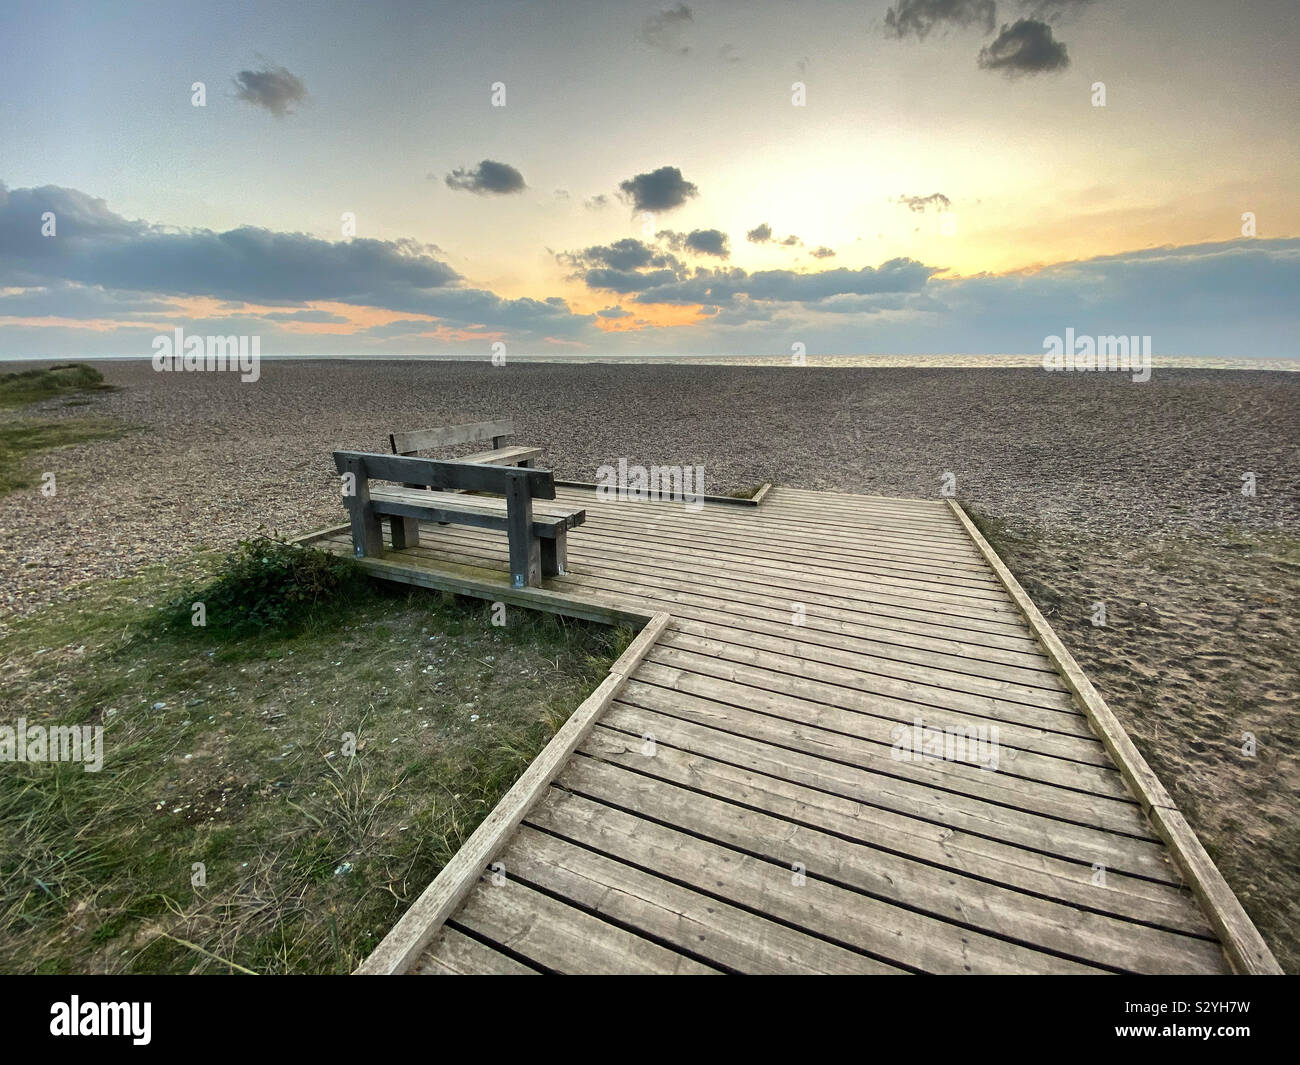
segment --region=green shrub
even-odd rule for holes
[[[226,556],[210,583],[172,602],[167,608],[168,622],[173,629],[192,630],[193,604],[202,602],[206,613],[206,629],[237,637],[271,632],[286,633],[298,630],[315,617],[371,593],[370,582],[350,559],[261,536],[242,542]]]
[[[0,406],[16,406],[63,394],[90,390],[107,389],[99,371],[85,363],[58,364],[41,370],[36,369],[0,374]]]

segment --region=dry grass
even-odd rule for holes
[[[0,778],[0,971],[15,973],[348,972],[360,962],[606,671],[626,637],[599,626],[511,610],[505,628],[492,627],[487,604],[420,592],[399,594],[375,588],[317,608],[288,629],[229,638],[213,628],[178,633],[157,606],[179,590],[157,570],[129,580],[91,584],[74,600],[17,623],[7,643],[0,697],[6,720],[103,724],[105,761],[99,774],[68,764],[8,764]],[[205,869],[205,883],[193,884],[196,862]],[[355,735],[355,752],[346,753],[344,733]],[[191,571],[211,571],[205,559]]]

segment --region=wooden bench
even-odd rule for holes
[[[536,456],[541,454],[542,448],[502,445],[503,438],[513,435],[513,422],[508,419],[480,423],[465,423],[447,427],[389,434],[390,444],[394,455],[413,456],[422,451],[465,443],[491,442],[491,449],[458,458],[459,462],[530,467]]]
[[[389,518],[394,549],[418,547],[420,520],[506,530],[508,537],[511,576],[513,587],[538,586],[542,577],[564,574],[566,557],[566,532],[585,520],[585,510],[557,505],[534,505],[534,500],[556,499],[552,472],[517,466],[426,459],[407,456],[340,451],[333,453],[337,470],[345,479],[343,501],[349,512],[355,554],[359,557],[383,557],[382,518]],[[371,485],[373,480],[398,482],[402,485]],[[457,492],[487,492],[494,496],[453,494]]]

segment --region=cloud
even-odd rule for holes
[[[686,55],[690,53],[691,49],[684,39],[686,29],[693,20],[692,12],[685,3],[679,3],[675,7],[663,9],[656,14],[646,17],[636,33],[637,39],[651,47],[670,54]]]
[[[819,271],[768,270],[750,273],[738,268],[713,270],[699,269],[691,276],[663,282],[646,274],[639,289],[623,289],[638,292],[636,301],[642,303],[699,304],[726,304],[740,297],[753,301],[814,304],[836,295],[868,295],[886,292],[918,292],[938,270],[910,259],[893,259],[876,268],[866,267],[856,270],[841,268]]]
[[[480,194],[509,194],[522,191],[526,186],[523,176],[519,170],[507,164],[489,160],[484,160],[472,169],[456,168],[444,178],[445,184],[451,189],[469,191]]]
[[[980,50],[977,64],[984,69],[999,71],[1010,77],[1062,70],[1070,65],[1065,45],[1054,39],[1052,29],[1047,23],[1034,19],[1020,19],[1009,26],[1003,25],[997,39]]]
[[[175,311],[175,304],[156,297],[107,290],[100,286],[87,286],[60,282],[0,294],[0,318],[31,318],[54,317],[72,319],[90,319],[131,318]]]
[[[561,253],[557,258],[561,261],[577,267],[603,266],[621,270],[630,270],[653,266],[678,266],[677,262],[672,256],[662,252],[651,245],[634,238],[624,238],[610,244],[592,246],[577,252]]]
[[[788,247],[801,245],[801,239],[792,234],[782,238],[775,238],[770,224],[763,223],[753,229],[748,231],[746,235],[747,240],[752,243],[761,244],[773,242]]]
[[[963,28],[977,26],[987,33],[992,32],[995,26],[996,10],[995,0],[900,0],[896,5],[888,9],[885,18],[885,35],[901,39],[911,34],[921,41],[937,27],[947,25]]]
[[[242,70],[233,78],[237,97],[255,106],[264,108],[278,118],[291,113],[307,96],[306,87],[302,80],[282,66],[260,70]]]
[[[725,258],[730,256],[729,237],[718,229],[700,230],[696,229],[688,233],[683,233],[667,230],[656,233],[656,239],[665,241],[673,251],[684,251]]]
[[[601,209],[609,205],[609,197],[605,194],[598,194],[589,198],[584,201],[584,207],[594,210]]]
[[[562,299],[505,299],[491,292],[468,287],[458,273],[431,253],[431,246],[411,240],[384,241],[364,238],[333,242],[310,236],[246,226],[223,232],[201,229],[178,230],[125,219],[109,210],[106,204],[77,190],[52,186],[10,190],[0,183],[0,287],[43,288],[65,284],[101,287],[121,293],[208,297],[264,305],[331,301],[431,316],[462,324],[567,333],[579,332],[593,317],[574,314]],[[57,237],[40,236],[40,217],[49,210],[57,217]]]
[[[923,213],[932,207],[936,209],[947,210],[951,208],[951,201],[946,195],[937,192],[926,196],[912,195],[900,195],[898,202],[906,206],[912,211],[918,213]]]
[[[621,319],[631,317],[631,313],[619,306],[615,305],[599,310],[597,313],[598,317],[605,319]]]
[[[729,257],[730,252],[728,236],[717,228],[707,230],[693,230],[685,237],[684,244],[686,248],[701,254],[724,258]]]
[[[650,172],[642,173],[620,183],[619,188],[636,210],[665,211],[677,208],[699,193],[697,186],[685,179],[678,167],[664,166]]]
[[[832,249],[825,246],[819,246],[809,253],[812,257],[820,259],[834,257],[837,253]]]

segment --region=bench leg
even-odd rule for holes
[[[512,585],[517,588],[539,585],[541,576],[541,548],[538,538],[530,535],[516,536],[511,533],[509,547]]]
[[[380,519],[371,509],[369,505],[361,504],[349,508],[349,515],[355,557],[383,557],[383,539]]]
[[[517,588],[540,585],[541,576],[541,557],[539,541],[532,531],[532,507],[526,482],[512,477],[506,491],[507,505],[507,528],[512,585]]]
[[[565,569],[567,552],[565,531],[560,531],[554,538],[542,539],[540,543],[541,555],[541,571],[543,576],[555,576],[565,574]]]
[[[390,523],[393,548],[400,549],[418,546],[420,542],[419,525],[419,519],[414,517],[392,516]]]

